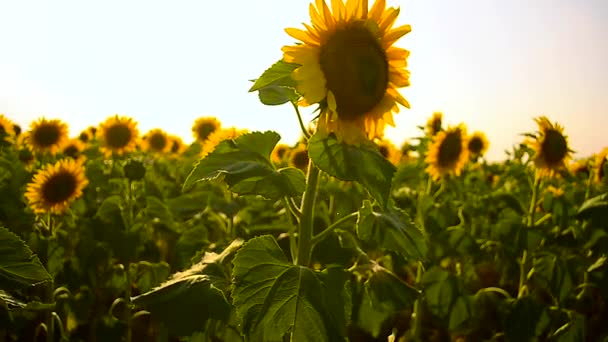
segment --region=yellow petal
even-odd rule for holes
[[[285,31],[288,35],[309,45],[315,46],[319,46],[319,41],[312,36],[306,31],[301,30],[296,28],[286,28]]]
[[[381,18],[386,6],[385,0],[377,0],[372,7],[372,8],[369,12],[368,17],[375,20],[375,21],[380,22]]]
[[[385,47],[391,46],[391,45],[403,36],[408,33],[411,32],[411,26],[409,25],[404,25],[397,28],[393,29],[385,35],[384,36],[382,40]]]
[[[400,12],[399,8],[396,9],[391,7],[385,11],[379,24],[379,28],[381,32],[385,32],[390,29],[393,25]]]
[[[410,105],[408,101],[395,89],[391,87],[389,87],[388,89],[387,87],[387,92],[396,102],[409,109],[410,107]]]
[[[309,13],[311,18],[311,22],[313,26],[323,31],[327,30],[327,28],[323,16],[321,16],[313,4],[311,3],[309,6]]]
[[[291,74],[294,80],[299,81],[311,80],[318,79],[324,79],[324,75],[320,67],[319,63],[306,63],[294,70]]]
[[[320,13],[322,11],[323,18],[325,19],[325,25],[327,29],[328,30],[332,30],[335,26],[335,21],[333,16],[327,5],[324,0],[316,0],[317,5],[317,9],[318,9]]]
[[[307,103],[311,104],[318,103],[324,99],[327,94],[327,90],[325,86],[325,78],[320,80],[308,80],[303,82],[299,82],[297,86],[298,92],[305,98]]]
[[[335,111],[337,110],[337,105],[335,97],[333,93],[334,92],[328,91],[327,94],[327,100],[328,106],[330,110]]]
[[[394,86],[399,87],[406,87],[410,85],[409,78],[409,73],[405,70],[402,69],[398,71],[397,70],[389,72],[389,82],[391,82]]]
[[[305,45],[298,45],[296,46],[283,46],[281,50],[283,51],[283,57],[284,61],[289,63],[304,64],[311,62],[318,62],[319,54],[319,48]]]
[[[343,1],[341,0],[331,0],[331,5],[334,18],[336,18],[338,22],[341,22],[346,19],[346,12]]]

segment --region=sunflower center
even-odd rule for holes
[[[564,136],[557,130],[550,129],[545,132],[545,138],[542,143],[541,147],[547,163],[554,165],[560,163],[568,153],[568,149],[567,142]]]
[[[80,153],[80,151],[76,145],[69,145],[63,151],[66,156],[76,159]]]
[[[61,172],[51,177],[47,180],[42,188],[42,196],[45,202],[47,202],[51,204],[55,204],[63,202],[69,199],[74,193],[76,189],[77,185],[77,180],[74,175],[68,172]]]
[[[299,151],[294,154],[292,158],[292,165],[299,169],[304,169],[308,166],[309,160],[308,154],[305,150],[303,151]]]
[[[431,128],[432,130],[432,135],[435,135],[441,131],[442,124],[442,120],[440,119],[434,119],[432,122]]]
[[[439,148],[438,159],[438,163],[440,167],[450,167],[457,162],[462,152],[462,142],[461,135],[460,131],[448,133]]]
[[[114,149],[124,148],[130,142],[132,135],[131,130],[126,125],[118,124],[112,126],[107,129],[106,136],[106,141],[109,146]]]
[[[483,143],[481,139],[477,137],[473,137],[469,142],[468,147],[469,151],[473,153],[474,154],[480,154],[483,148]]]
[[[180,145],[177,141],[173,141],[171,148],[171,152],[173,153],[177,153],[180,149]]]
[[[16,124],[13,125],[13,131],[14,129],[15,136],[19,136],[20,135],[22,131],[21,126],[20,126]]]
[[[277,153],[277,157],[282,160],[285,155],[287,151],[287,148],[281,147],[279,149],[278,147]]]
[[[89,135],[85,132],[81,132],[78,138],[83,142],[86,143],[89,141]]]
[[[215,125],[214,125],[210,123],[202,123],[198,128],[198,135],[201,141],[203,141],[207,139],[209,135],[215,131],[216,129]]]
[[[19,151],[19,155],[18,156],[19,160],[25,164],[29,164],[34,158],[34,156],[32,152],[28,149],[23,149]]]
[[[379,147],[379,151],[381,155],[385,158],[388,158],[389,154],[389,150],[387,146],[382,145],[380,146]]]
[[[161,134],[153,134],[149,139],[149,144],[152,150],[158,151],[162,151],[167,145],[167,141],[165,137]]]
[[[56,125],[52,125],[43,124],[33,131],[33,138],[36,144],[42,147],[49,147],[55,144],[59,141],[60,135],[59,129]]]
[[[327,82],[327,87],[333,94],[336,101],[338,115],[341,120],[354,120],[363,116],[375,107],[384,97],[388,83],[388,63],[386,55],[377,38],[365,26],[364,21],[357,21],[335,31],[320,50],[320,65]]]

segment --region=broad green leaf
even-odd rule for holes
[[[281,59],[269,68],[256,80],[254,84],[248,91],[251,92],[262,89],[269,86],[274,86],[295,87],[295,81],[291,78],[291,74],[299,65],[297,64],[287,63],[282,60]]]
[[[225,141],[219,144],[214,151],[197,163],[184,184],[183,189],[189,189],[196,182],[206,180],[221,179],[230,186],[231,191],[241,194],[257,194],[273,200],[285,196],[299,196],[305,189],[305,178],[302,172],[293,168],[275,170],[269,160],[271,152],[281,137],[276,133],[269,131],[264,133],[256,132],[244,135],[232,141]]]
[[[146,196],[146,212],[149,217],[153,219],[158,219],[162,223],[169,227],[169,228],[174,229],[175,222],[172,213],[164,202],[154,196]]]
[[[427,245],[424,237],[421,232],[414,224],[406,213],[389,205],[386,212],[374,212],[370,201],[366,200],[359,212],[359,217],[357,221],[356,228],[357,234],[363,241],[375,243],[382,247],[399,253],[405,257],[409,257],[417,259],[423,259],[427,252]]]
[[[250,240],[241,248],[234,259],[233,280],[233,304],[242,322],[243,333],[253,341],[283,341],[283,336],[289,334],[292,341],[324,341],[337,340],[331,336],[337,333],[332,327],[327,326],[328,320],[324,307],[323,288],[316,275],[309,268],[291,265],[272,236],[262,236]]]
[[[460,295],[455,301],[450,311],[449,318],[449,322],[448,326],[450,331],[461,331],[466,329],[474,316],[473,309],[473,298],[470,296]]]
[[[43,266],[38,258],[22,240],[17,236],[4,227],[0,227],[0,288],[6,290],[20,289],[46,282],[52,281],[52,277]]]
[[[571,313],[571,320],[565,325],[558,329],[557,337],[556,341],[561,342],[572,342],[587,341],[586,335],[586,320],[585,316],[575,312]]]
[[[265,87],[259,90],[258,95],[261,102],[266,105],[280,105],[289,102],[296,102],[300,96],[291,88],[282,86],[273,86],[275,85]]]
[[[604,193],[604,194],[594,197],[584,202],[576,214],[578,218],[586,218],[596,216],[605,220],[608,220],[608,193]]]
[[[520,202],[513,194],[502,191],[497,191],[487,196],[487,199],[499,205],[503,205],[517,212],[518,214],[523,215],[525,211]]]
[[[209,319],[226,321],[229,317],[231,308],[223,292],[228,286],[226,277],[223,273],[223,263],[225,258],[234,253],[241,245],[242,241],[236,240],[219,255],[212,253],[207,253],[201,262],[194,265],[188,270],[174,274],[171,279],[148,292],[133,298],[133,303],[146,309],[165,324],[174,335],[185,336],[190,335],[194,332],[203,330],[205,322]]]
[[[122,198],[117,195],[113,195],[104,199],[104,200],[99,207],[96,214],[100,219],[106,222],[112,222],[116,214],[120,214],[122,203]]]
[[[350,287],[350,282],[351,274],[339,266],[328,266],[319,276],[323,284],[326,295],[326,307],[329,315],[334,323],[334,326],[338,329],[341,336],[346,336],[347,333],[346,328],[351,323],[352,305],[352,295]]]
[[[138,290],[145,293],[167,278],[170,274],[170,266],[166,262],[154,263],[146,261],[138,261],[140,262],[130,264],[131,278],[137,285]]]
[[[438,267],[433,267],[423,274],[422,285],[424,288],[425,296],[427,305],[431,313],[442,319],[448,318],[452,310],[452,307],[460,295],[460,291],[458,281],[455,276],[444,270]]]
[[[546,309],[540,304],[536,302],[533,298],[526,296],[515,301],[510,311],[505,318],[504,326],[506,341],[535,341],[543,334],[550,324],[550,318]]]
[[[394,275],[381,267],[376,267],[369,279],[364,283],[363,290],[363,295],[358,317],[357,325],[370,333],[373,337],[377,338],[381,331],[385,321],[397,313],[412,308],[415,301],[421,292],[405,283]]]
[[[355,146],[338,142],[334,135],[323,138],[316,134],[309,140],[308,148],[308,152],[311,159],[318,168],[332,176],[345,181],[356,181],[362,184],[379,203],[384,207],[387,203],[392,183],[392,178],[396,168],[386,159],[372,146]]]
[[[564,305],[574,286],[571,274],[565,261],[557,255],[547,252],[540,252],[534,259],[532,268],[528,276],[531,279],[540,286],[548,290]]]

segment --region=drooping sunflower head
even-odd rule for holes
[[[468,140],[465,126],[461,124],[455,127],[451,127],[439,133],[434,137],[425,160],[428,165],[426,169],[427,173],[436,180],[446,175],[450,174],[459,175],[468,159]]]
[[[212,117],[199,117],[195,122],[192,128],[193,135],[196,141],[200,143],[200,144],[204,144],[209,137],[212,133],[221,129],[221,123],[216,118]]]
[[[591,160],[587,158],[588,159],[581,159],[571,162],[568,168],[571,174],[575,176],[576,177],[583,177],[587,178],[589,176]]]
[[[272,152],[271,157],[272,162],[276,164],[276,165],[280,165],[284,163],[285,162],[287,158],[291,148],[289,145],[283,144],[280,144],[276,145]]]
[[[170,147],[169,151],[172,155],[176,156],[179,155],[185,151],[186,147],[184,144],[182,139],[178,136],[174,135],[170,135],[169,138],[169,143]]]
[[[386,124],[394,125],[392,113],[399,111],[397,103],[409,108],[409,103],[398,93],[397,88],[409,86],[409,73],[406,69],[409,51],[392,46],[400,38],[411,30],[409,24],[393,28],[400,9],[386,8],[385,0],[377,0],[369,11],[367,0],[348,0],[345,5],[342,0],[331,0],[331,11],[324,0],[317,0],[315,5],[310,4],[309,9],[311,20],[311,25],[304,24],[306,30],[291,28],[285,29],[288,34],[303,43],[282,48],[284,62],[300,65],[292,74],[297,90],[302,96],[301,105],[319,104],[321,109],[317,131],[322,134],[335,133],[337,138],[345,143],[358,145],[368,139],[381,138]]]
[[[288,158],[289,158],[288,165],[299,169],[306,173],[306,171],[309,163],[309,159],[308,152],[306,144],[298,144],[295,148],[290,151]]]
[[[431,118],[429,118],[425,127],[428,135],[432,137],[439,133],[443,129],[442,126],[443,115],[442,112],[434,112]]]
[[[126,117],[121,117],[116,115],[109,118],[101,124],[99,130],[100,150],[106,157],[110,157],[112,154],[121,155],[131,152],[135,150],[138,142],[139,132],[137,128],[137,124],[133,119]]]
[[[45,117],[36,121],[32,122],[25,138],[25,142],[34,153],[48,153],[53,155],[62,150],[63,146],[69,141],[68,134],[68,125],[57,119],[47,120]]]
[[[72,139],[64,146],[63,151],[62,151],[65,156],[76,160],[81,160],[81,161],[85,159],[83,152],[86,148],[84,143],[80,140],[76,138],[77,139]]]
[[[487,138],[483,132],[476,131],[469,138],[467,147],[471,157],[475,158],[483,156],[487,150],[489,146],[489,142]]]
[[[596,157],[594,163],[594,177],[595,181],[599,183],[603,181],[605,176],[605,171],[608,160],[608,147],[605,147]]]
[[[564,169],[572,151],[570,150],[567,137],[563,133],[563,129],[558,123],[552,124],[547,117],[543,116],[535,119],[540,129],[533,140],[525,142],[535,151],[534,160],[534,164],[538,171],[540,176],[553,176],[560,170]]]
[[[142,141],[142,146],[143,150],[153,153],[162,154],[169,152],[171,149],[171,142],[168,135],[161,129],[153,129],[146,133]]]
[[[0,114],[0,144],[1,146],[2,142],[8,143],[12,143],[14,141],[14,137],[16,136],[14,128],[14,124],[7,118],[2,114]]]
[[[222,141],[230,139],[234,139],[242,135],[247,133],[247,130],[241,130],[234,127],[229,128],[217,130],[210,134],[204,143],[202,147],[202,157],[204,157],[215,150],[216,146]]]
[[[52,164],[48,164],[34,175],[32,182],[27,185],[25,196],[33,212],[39,214],[49,213],[58,214],[63,213],[73,201],[80,197],[84,188],[88,183],[82,163],[76,161],[71,159],[64,159]]]
[[[379,152],[384,158],[388,160],[394,165],[398,165],[401,160],[402,156],[401,152],[390,140],[386,139],[376,139],[375,142]]]

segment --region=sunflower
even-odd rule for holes
[[[212,117],[199,117],[195,122],[192,128],[193,135],[196,141],[200,143],[200,144],[204,144],[205,142],[213,132],[220,130],[221,124],[216,118]]]
[[[386,159],[390,161],[394,165],[398,165],[402,157],[401,151],[390,141],[386,139],[376,139],[375,142],[381,155]]]
[[[278,165],[283,163],[287,158],[291,148],[289,145],[284,144],[280,144],[275,146],[271,155],[271,159],[274,163]]]
[[[339,140],[349,144],[358,144],[368,139],[381,138],[386,124],[394,126],[392,113],[399,111],[398,103],[409,109],[409,103],[398,93],[397,88],[409,86],[409,72],[406,68],[409,51],[393,46],[396,41],[411,30],[410,24],[393,28],[400,9],[386,8],[385,0],[377,0],[369,11],[366,0],[348,0],[345,5],[341,0],[331,0],[331,11],[324,0],[317,0],[316,5],[310,4],[309,9],[312,25],[304,24],[306,30],[291,28],[286,29],[287,34],[303,43],[282,48],[284,62],[300,65],[292,74],[298,91],[302,96],[300,104],[304,106],[319,103],[320,109],[318,132],[325,135],[334,132]]]
[[[171,149],[171,142],[168,135],[161,129],[156,128],[151,130],[146,134],[142,140],[142,149],[149,152],[161,154],[169,152]]]
[[[120,117],[117,115],[109,118],[101,124],[99,130],[100,148],[101,152],[105,154],[106,157],[110,157],[113,154],[122,155],[134,151],[137,145],[139,132],[137,128],[137,124],[133,119],[126,117]]]
[[[468,140],[465,126],[461,124],[455,127],[450,127],[446,130],[440,132],[434,137],[427,156],[424,161],[428,164],[426,171],[436,180],[445,175],[452,174],[459,175],[468,159]]]
[[[25,142],[34,153],[42,153],[47,152],[53,155],[62,150],[63,146],[69,141],[68,134],[68,126],[63,122],[57,119],[47,120],[45,117],[36,121],[32,122],[30,126],[30,130],[26,133]]]
[[[85,159],[85,155],[84,157],[83,152],[85,149],[85,144],[80,140],[76,138],[71,140],[64,146],[63,150],[63,154],[67,157],[77,160],[81,160],[81,161]]]
[[[25,169],[29,170],[33,167],[35,159],[34,155],[30,149],[26,147],[24,147],[19,149],[18,156],[19,161],[24,165]]]
[[[432,137],[439,133],[443,128],[442,129],[443,114],[440,112],[434,112],[432,116],[427,122],[426,126],[427,134]]]
[[[168,137],[170,147],[169,152],[174,155],[179,155],[185,151],[186,147],[180,137],[173,135],[172,135]]]
[[[13,142],[13,138],[16,136],[14,128],[15,125],[7,118],[2,114],[0,114],[0,142],[5,141],[3,142],[11,143]]]
[[[600,182],[604,179],[605,174],[604,172],[608,156],[608,147],[606,147],[597,155],[595,160],[594,167],[594,175],[595,181],[599,183]]]
[[[288,165],[297,168],[305,172],[307,168],[309,163],[309,159],[308,152],[306,144],[298,144],[294,149],[290,151]]]
[[[534,162],[540,176],[551,176],[555,175],[557,171],[564,169],[569,158],[571,151],[568,144],[568,139],[563,133],[563,129],[560,125],[551,123],[547,117],[543,116],[535,119],[539,127],[539,131],[535,138],[526,142],[535,151]]]
[[[487,138],[483,132],[476,131],[469,137],[468,146],[468,150],[472,158],[477,158],[483,156],[487,150],[489,146],[489,142]]]
[[[232,127],[230,128],[217,130],[210,134],[204,143],[202,147],[202,157],[204,157],[215,150],[216,146],[222,141],[230,139],[234,139],[246,133],[246,130],[240,130]]]
[[[37,214],[43,214],[48,212],[56,214],[63,213],[73,201],[82,195],[82,190],[88,183],[82,163],[76,161],[71,159],[64,159],[52,164],[48,164],[34,175],[32,182],[27,185],[25,197],[29,203],[30,208]]]
[[[85,143],[89,143],[92,139],[93,141],[93,135],[90,131],[90,129],[86,129],[79,134],[78,138],[81,142]]]
[[[569,167],[570,173],[576,177],[580,176],[585,177],[585,178],[589,176],[590,168],[590,160],[588,159],[582,159],[574,161],[569,165]]]

